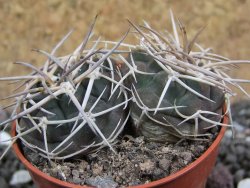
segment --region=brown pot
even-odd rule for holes
[[[162,179],[145,184],[137,186],[133,186],[133,188],[147,188],[151,187],[164,188],[183,188],[181,187],[190,188],[204,188],[208,177],[215,163],[218,152],[218,148],[226,129],[225,127],[222,127],[217,137],[209,148],[196,160],[184,168],[177,172],[173,174]],[[41,171],[35,167],[25,158],[20,149],[18,143],[16,143],[12,146],[17,156],[26,167],[29,171],[36,185],[40,188],[86,188],[89,186],[81,186],[62,181],[46,174]],[[229,119],[226,114],[223,119],[223,124],[228,124]],[[16,136],[15,126],[15,122],[12,129],[12,136]]]

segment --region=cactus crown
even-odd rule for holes
[[[107,146],[114,151],[112,146],[125,127],[130,116],[138,134],[144,135],[146,139],[153,141],[168,141],[175,142],[181,139],[203,139],[209,135],[208,129],[219,126],[231,126],[219,122],[223,115],[222,110],[222,105],[226,97],[228,109],[225,113],[230,112],[230,97],[235,95],[229,87],[229,85],[236,87],[249,96],[239,83],[250,81],[231,78],[226,72],[232,65],[243,63],[250,63],[249,61],[231,60],[222,56],[215,54],[195,43],[201,29],[191,41],[187,39],[185,28],[180,21],[178,22],[182,38],[182,44],[179,37],[174,17],[171,11],[171,18],[173,29],[173,36],[168,32],[161,34],[154,30],[145,21],[145,26],[137,26],[130,22],[140,40],[138,45],[124,44],[123,41],[129,32],[125,34],[119,42],[102,41],[100,39],[90,42],[95,21],[92,24],[86,37],[73,53],[62,57],[56,57],[56,51],[70,35],[72,31],[67,34],[55,47],[50,53],[42,50],[34,50],[48,57],[48,59],[41,68],[36,68],[31,64],[23,62],[15,63],[31,68],[34,72],[25,76],[2,78],[0,80],[8,80],[23,81],[19,87],[25,86],[23,92],[12,95],[6,98],[16,98],[15,103],[9,106],[15,106],[11,117],[0,125],[7,125],[15,119],[17,135],[11,139],[13,143],[19,138],[29,148],[38,152],[42,156],[49,159],[63,159],[75,157],[81,154],[86,154]],[[195,44],[201,51],[191,51]],[[87,44],[91,43],[91,47],[87,49]],[[107,48],[109,44],[113,45],[111,49]],[[103,48],[99,48],[101,44],[105,44]]]

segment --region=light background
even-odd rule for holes
[[[31,0],[20,0],[16,1],[10,0],[0,0],[0,77],[4,76],[19,75],[30,71],[18,65],[13,65],[12,62],[19,61],[31,62],[37,65],[41,65],[45,59],[42,55],[30,51],[33,47],[49,51],[71,28],[75,29],[74,33],[61,49],[61,55],[71,52],[81,41],[95,15],[100,13],[95,29],[95,34],[103,36],[103,39],[112,40],[118,40],[125,32],[129,26],[125,18],[127,18],[136,23],[140,23],[144,20],[148,21],[154,28],[160,31],[166,29],[171,30],[169,16],[169,9],[172,8],[176,17],[182,20],[186,27],[189,36],[193,36],[200,27],[206,26],[205,30],[199,38],[199,42],[205,47],[212,47],[215,52],[233,59],[250,59],[250,0],[163,0],[85,0],[81,1],[71,0],[66,1],[54,0],[45,0],[41,1]],[[242,66],[236,70],[232,71],[232,76],[250,79],[250,65],[248,66]],[[0,82],[0,98],[1,98],[11,93],[12,85],[7,86],[7,82]],[[250,92],[250,87],[246,87],[248,92]],[[243,95],[238,95],[240,99]]]

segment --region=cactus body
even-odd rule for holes
[[[194,118],[179,125],[184,119],[177,113],[175,109],[167,110],[159,110],[155,115],[153,111],[143,111],[137,104],[136,102],[130,102],[131,106],[131,115],[135,126],[139,134],[143,135],[148,139],[153,141],[170,142],[175,142],[182,138],[188,137],[190,135],[196,136],[194,135],[202,134],[207,131],[206,128],[212,124],[199,119],[199,126],[196,133]],[[178,106],[184,106],[177,109],[182,115],[190,116],[194,114],[199,110],[216,112],[221,115],[222,113],[222,105],[224,101],[224,93],[217,88],[201,83],[195,81],[182,79],[187,85],[201,94],[214,101],[214,103],[199,97],[188,90],[176,82],[171,82],[159,108]],[[147,107],[152,109],[156,107],[163,90],[169,78],[169,76],[157,63],[153,58],[142,51],[136,51],[132,53],[133,59],[138,69],[144,72],[151,73],[155,73],[152,75],[145,75],[136,73],[136,81],[131,76],[128,82],[133,83],[135,92],[133,93],[138,93],[138,96],[134,95],[136,99],[142,106],[142,102]],[[221,116],[217,116],[205,115],[205,117],[217,122],[221,120]]]
[[[100,99],[91,113],[98,113],[120,104],[125,101],[124,93],[119,89],[115,91],[110,99],[112,88],[111,89],[112,83],[104,78],[96,78],[94,81],[84,112],[88,113],[100,95],[104,92]],[[33,117],[40,118],[45,117],[50,121],[54,121],[67,120],[78,117],[80,115],[78,110],[75,105],[67,94],[61,94],[56,99],[52,99],[41,107],[45,109],[55,114],[56,115],[50,115],[38,109],[29,114]],[[116,134],[120,129],[126,118],[127,113],[124,109],[125,104],[109,112],[92,119],[106,138],[110,138],[111,134]],[[99,144],[104,140],[95,132],[86,123],[76,134],[58,149],[66,147],[70,143],[72,144],[64,151],[58,156],[64,156],[78,151],[94,143],[94,145]],[[60,125],[59,123],[55,124],[46,125],[46,133],[48,148],[49,152],[53,150],[72,133],[74,124],[77,123],[76,129],[83,122],[84,118],[78,118],[80,119]],[[29,143],[45,150],[44,137],[43,133],[36,130],[24,136],[23,139]],[[74,95],[80,104],[82,104],[89,84],[90,83],[89,78],[85,78],[79,85]],[[35,126],[30,119],[26,118],[21,118],[20,123],[21,133]],[[99,70],[104,76],[110,77],[110,70],[103,68]],[[38,103],[48,95],[42,94],[32,100],[36,103]],[[81,153],[82,154],[90,152],[92,150],[96,149],[96,147],[92,147]],[[120,79],[116,72],[114,80],[118,82]],[[106,60],[101,66],[110,66]],[[80,74],[81,74],[88,70],[82,68]],[[38,124],[39,124],[39,120],[33,120]],[[32,106],[29,103],[28,106]],[[115,64],[113,64],[114,68]]]

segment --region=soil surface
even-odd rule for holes
[[[208,183],[206,188],[232,188],[237,187],[237,185],[242,179],[250,177],[250,168],[249,164],[250,156],[250,123],[249,119],[250,115],[250,100],[241,101],[232,105],[233,124],[235,128],[235,136],[233,140],[230,129],[226,133],[219,149],[219,153],[218,160],[217,164],[207,181]],[[11,150],[4,158],[0,163],[0,182],[1,188],[34,188],[36,187],[32,182],[16,185],[14,186],[8,185],[12,175],[18,170],[24,169],[24,167],[21,163],[16,157]],[[86,172],[87,170],[82,173],[82,170],[74,171],[73,165],[67,162],[61,163],[56,162],[51,165],[56,165],[62,168],[69,169],[71,175],[67,178],[73,180],[73,176],[76,181],[80,179],[80,184],[85,182],[81,178],[82,174],[88,175]],[[38,165],[40,159],[40,162],[46,162],[47,167],[48,165],[47,161],[42,160],[34,154],[33,159]],[[86,164],[87,161],[91,161],[91,158],[89,158],[84,161],[78,161],[78,165],[79,163]],[[187,142],[183,142],[178,145],[178,147],[184,147]],[[123,142],[133,143],[131,140],[128,142],[129,138],[125,138]],[[4,146],[0,146],[0,153],[4,152]],[[114,157],[115,161],[119,159],[113,155],[108,157],[110,158]],[[93,164],[87,164],[90,165],[86,168],[93,168]],[[97,181],[102,179],[99,177],[95,176]],[[99,152],[96,157],[102,157]],[[118,163],[113,161],[109,164],[116,164]],[[149,147],[153,154],[156,152]],[[171,145],[169,147],[175,148],[177,146]],[[159,166],[159,162],[156,162],[157,166]],[[98,160],[94,159],[92,163]],[[126,165],[129,166],[133,171],[132,166]],[[141,170],[140,172],[140,176],[142,176]],[[117,185],[112,181],[113,185]],[[109,158],[107,162],[111,161]],[[91,176],[89,175],[85,180]],[[2,122],[5,119],[1,119]],[[134,158],[135,160],[139,158]],[[111,167],[114,169],[116,167]],[[177,157],[174,158],[177,160]],[[168,153],[165,155],[169,155]],[[80,170],[80,164],[79,167]]]
[[[117,153],[116,154],[108,149],[103,149],[96,153],[90,154],[83,160],[69,161],[59,161],[49,162],[41,158],[37,155],[31,152],[25,151],[26,157],[42,171],[56,178],[76,184],[96,186],[101,188],[106,187],[119,187],[136,185],[148,183],[152,181],[157,180],[176,172],[189,164],[200,156],[211,144],[215,137],[215,136],[208,141],[187,141],[185,140],[174,145],[173,144],[146,142],[143,137],[134,138],[130,136],[124,136],[114,147]]]

